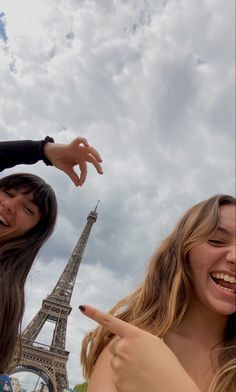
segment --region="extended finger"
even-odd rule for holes
[[[79,308],[83,314],[97,322],[104,327],[114,334],[122,338],[125,337],[132,336],[132,337],[138,333],[138,328],[127,323],[113,316],[106,313],[100,311],[88,305],[80,305]]]
[[[86,139],[82,137],[79,137],[74,140],[73,140],[71,144],[78,146],[82,144],[86,147],[86,149],[89,153],[93,154],[97,161],[102,162],[102,159],[100,155],[96,149],[92,146],[89,146],[87,139]]]
[[[89,146],[88,150],[89,150],[92,155],[94,155],[95,158],[100,162],[102,162],[102,159],[100,155],[96,149],[92,146]]]
[[[85,160],[93,164],[99,174],[103,174],[103,170],[101,165],[95,158],[92,154],[88,154],[88,156],[87,154],[85,159],[87,159]]]

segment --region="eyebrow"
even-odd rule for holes
[[[28,202],[35,204],[34,199],[33,193],[30,189],[29,191],[25,190],[26,191],[22,190],[18,190],[20,194],[21,193],[23,195],[25,195]],[[27,195],[31,195],[31,197],[29,196]]]
[[[39,208],[37,204],[35,203],[33,199],[31,199],[29,200],[28,198],[27,203],[28,203],[32,206],[30,207],[36,208],[34,209],[39,210]]]
[[[231,234],[228,230],[223,227],[219,226],[217,229],[217,231],[220,231],[229,235]]]

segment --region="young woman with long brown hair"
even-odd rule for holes
[[[13,355],[15,346],[19,338],[20,328],[24,310],[24,285],[35,258],[39,250],[52,233],[55,224],[57,212],[57,204],[55,194],[51,187],[41,178],[31,174],[20,173],[7,176],[0,179],[0,374],[6,373]],[[52,138],[47,137],[42,141],[17,141],[0,143],[0,171],[18,164],[32,164],[42,159],[48,165],[53,165],[67,174],[76,186],[83,185],[87,174],[87,162],[92,163],[100,174],[102,175],[101,158],[97,151],[83,138],[77,138],[68,144],[56,144]],[[77,164],[80,169],[80,177],[73,169]]]
[[[137,290],[119,302],[107,316],[87,305],[81,307],[82,312],[102,325],[87,335],[83,342],[81,357],[85,376],[89,382],[88,392],[144,392],[190,392],[194,391],[209,392],[232,392],[236,390],[236,366],[235,362],[236,344],[235,328],[236,292],[235,220],[236,213],[235,198],[228,195],[216,195],[190,208],[179,221],[173,231],[159,246],[150,261],[145,279]],[[119,326],[115,324],[121,320],[125,322]],[[109,315],[115,315],[117,319],[114,319]]]
[[[19,330],[24,310],[24,288],[25,282],[34,260],[40,248],[48,238],[52,232],[56,221],[57,209],[56,197],[51,187],[47,184],[40,177],[30,174],[14,174],[0,179],[0,374],[7,372],[8,366],[12,357],[19,333]]]

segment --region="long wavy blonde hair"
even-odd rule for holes
[[[199,203],[191,208],[181,217],[173,231],[160,245],[149,262],[146,275],[141,285],[130,295],[119,301],[109,313],[121,319],[160,337],[164,336],[173,328],[179,325],[189,305],[191,294],[191,277],[186,259],[190,249],[201,243],[206,242],[216,231],[219,221],[219,207],[228,204],[236,204],[235,198],[228,195],[216,195]],[[215,376],[209,388],[209,392],[232,392],[236,390],[236,371],[235,360],[236,340],[233,325],[235,325],[235,313],[229,316],[225,332],[224,340],[221,344],[218,369],[216,371]],[[82,344],[81,360],[85,378],[89,379],[97,359],[102,351],[114,335],[102,327],[98,327],[86,335]]]

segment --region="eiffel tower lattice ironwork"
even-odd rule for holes
[[[68,381],[66,365],[69,357],[69,353],[66,349],[66,333],[68,317],[72,309],[70,302],[74,286],[80,265],[88,240],[93,225],[97,218],[96,208],[87,216],[87,222],[78,242],[74,249],[70,258],[64,270],[52,292],[43,300],[41,308],[23,332],[22,337],[22,344],[20,360],[15,359],[12,364],[11,370],[11,374],[24,371],[28,371],[40,376],[48,387],[50,392],[62,392],[64,388],[68,388]],[[35,341],[47,321],[54,322],[54,330],[52,340],[50,346],[44,345]],[[19,349],[17,349],[15,358],[19,357]]]

